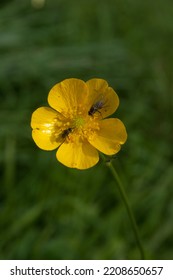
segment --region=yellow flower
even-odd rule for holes
[[[34,140],[38,147],[44,150],[52,150],[58,148],[56,155],[58,161],[67,166],[72,168],[85,169],[92,167],[99,161],[99,151],[107,155],[112,155],[117,153],[125,142],[127,138],[127,133],[124,125],[118,118],[112,118],[104,119],[108,116],[114,113],[119,104],[119,98],[115,92],[104,79],[92,79],[86,82],[79,79],[71,78],[72,79],[67,79],[55,85],[50,91],[48,97],[48,102],[51,107],[41,107],[33,112],[31,122],[33,140]]]

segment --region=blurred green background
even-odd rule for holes
[[[114,115],[125,123],[128,133],[128,140],[113,162],[125,185],[128,196],[137,220],[148,259],[173,259],[173,133],[172,128],[173,112],[173,0],[142,1],[136,0],[74,0],[70,1],[64,0],[1,0],[0,5],[0,148],[0,259],[138,259],[139,255],[129,221],[116,186],[107,168],[102,162],[88,170],[81,171],[69,169],[57,162],[54,151],[50,152],[43,151],[37,148],[31,137],[30,119],[33,111],[38,107],[47,105],[47,96],[50,89],[54,84],[66,78],[74,77],[86,80],[95,77],[106,79],[117,92],[120,98],[120,107]]]

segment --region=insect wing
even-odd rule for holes
[[[93,103],[93,104],[90,109],[90,113],[91,115],[97,112],[101,113],[102,110],[102,112],[104,111],[106,112],[107,111],[106,107],[108,106],[108,103],[106,98],[104,94],[102,94],[102,93],[98,95],[95,99]]]

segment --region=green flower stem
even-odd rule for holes
[[[138,227],[131,208],[122,182],[115,168],[112,164],[111,162],[107,162],[107,166],[108,166],[113,176],[117,183],[118,188],[122,199],[126,208],[131,224],[135,236],[136,242],[137,244],[141,255],[141,259],[145,260],[145,255],[142,243],[141,242],[139,234]],[[106,163],[105,157],[104,160]],[[104,157],[103,154],[102,157]]]

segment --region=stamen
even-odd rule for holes
[[[75,128],[76,127],[78,128],[84,126],[85,122],[85,120],[81,117],[77,117],[74,121]]]
[[[91,140],[94,138],[100,128],[99,123],[99,119],[94,116],[92,117],[84,115],[82,106],[79,106],[78,111],[77,108],[74,108],[73,112],[69,111],[65,114],[61,114],[60,118],[59,116],[58,116],[54,124],[52,133],[57,141],[60,141],[61,135],[65,135],[63,141],[65,141],[73,143],[77,143],[86,139]],[[67,131],[67,133],[63,132]]]

